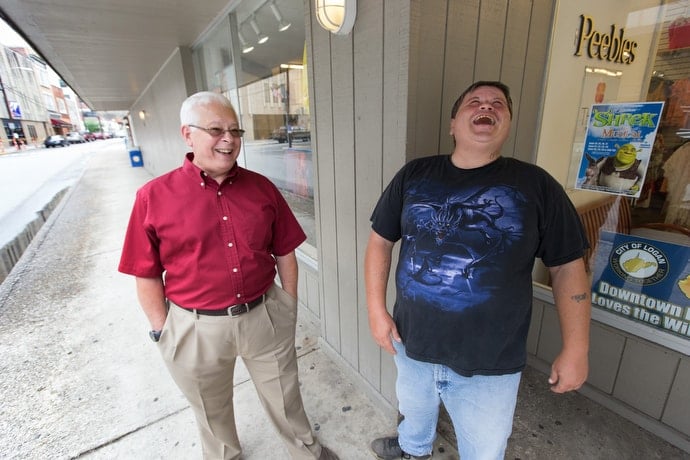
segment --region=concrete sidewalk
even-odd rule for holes
[[[82,179],[69,191],[0,288],[0,459],[200,459],[201,455],[194,419],[187,403],[173,383],[147,333],[149,327],[136,299],[133,279],[116,271],[125,229],[136,189],[152,177],[142,168],[131,168],[126,149],[119,142],[92,155]],[[528,368],[524,376],[507,458],[548,459],[690,458],[687,454],[578,394],[558,396],[549,393],[545,375]],[[297,339],[301,384],[306,410],[318,437],[344,460],[374,459],[367,446],[372,438],[395,432],[395,411],[374,398],[370,400],[360,381],[327,351],[318,338],[320,329],[308,312],[300,311]],[[287,459],[262,409],[246,371],[240,363],[235,376],[235,400],[238,430],[247,460]],[[440,427],[449,441],[439,436],[434,459],[458,459],[450,429]]]

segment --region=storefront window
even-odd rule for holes
[[[634,227],[650,223],[657,224],[658,230],[683,235],[690,226],[690,145],[685,145],[690,139],[690,0],[683,0],[641,10],[627,11],[625,19],[610,26],[595,16],[580,14],[577,20],[581,34],[587,36],[576,43],[576,53],[589,60],[583,68],[579,104],[568,183],[568,187],[624,197],[631,208],[630,225]],[[683,243],[685,238],[657,233],[649,234]],[[616,48],[622,49],[619,59],[614,57]]]
[[[229,97],[237,109],[242,127],[246,130],[243,146],[243,154],[238,161],[244,166],[268,177],[281,191],[307,234],[307,244],[316,247],[314,212],[311,124],[307,78],[304,15],[304,3],[299,0],[276,0],[272,1],[244,1],[228,16],[228,20],[218,25],[204,42],[194,51],[200,79],[209,90],[219,91]]]
[[[559,2],[555,21],[537,162],[563,183],[575,205],[586,230],[591,247],[584,256],[592,281],[593,318],[690,355],[690,143],[690,39],[690,0],[674,1],[642,0],[630,2],[584,0],[580,2]],[[563,145],[563,138],[572,138],[572,144]],[[538,281],[548,284],[547,276]]]

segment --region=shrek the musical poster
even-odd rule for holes
[[[639,198],[646,173],[663,107],[663,102],[636,102],[626,103],[595,104],[590,109],[584,146],[575,188],[592,190],[631,197]]]

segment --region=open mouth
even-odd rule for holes
[[[214,149],[215,152],[226,155],[230,155],[235,151],[232,149]]]
[[[472,120],[473,124],[478,125],[495,125],[496,121],[495,119],[487,115],[482,114],[477,116]]]

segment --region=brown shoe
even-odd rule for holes
[[[332,451],[328,448],[324,446],[322,446],[322,450],[320,455],[319,460],[339,460],[339,457]]]

